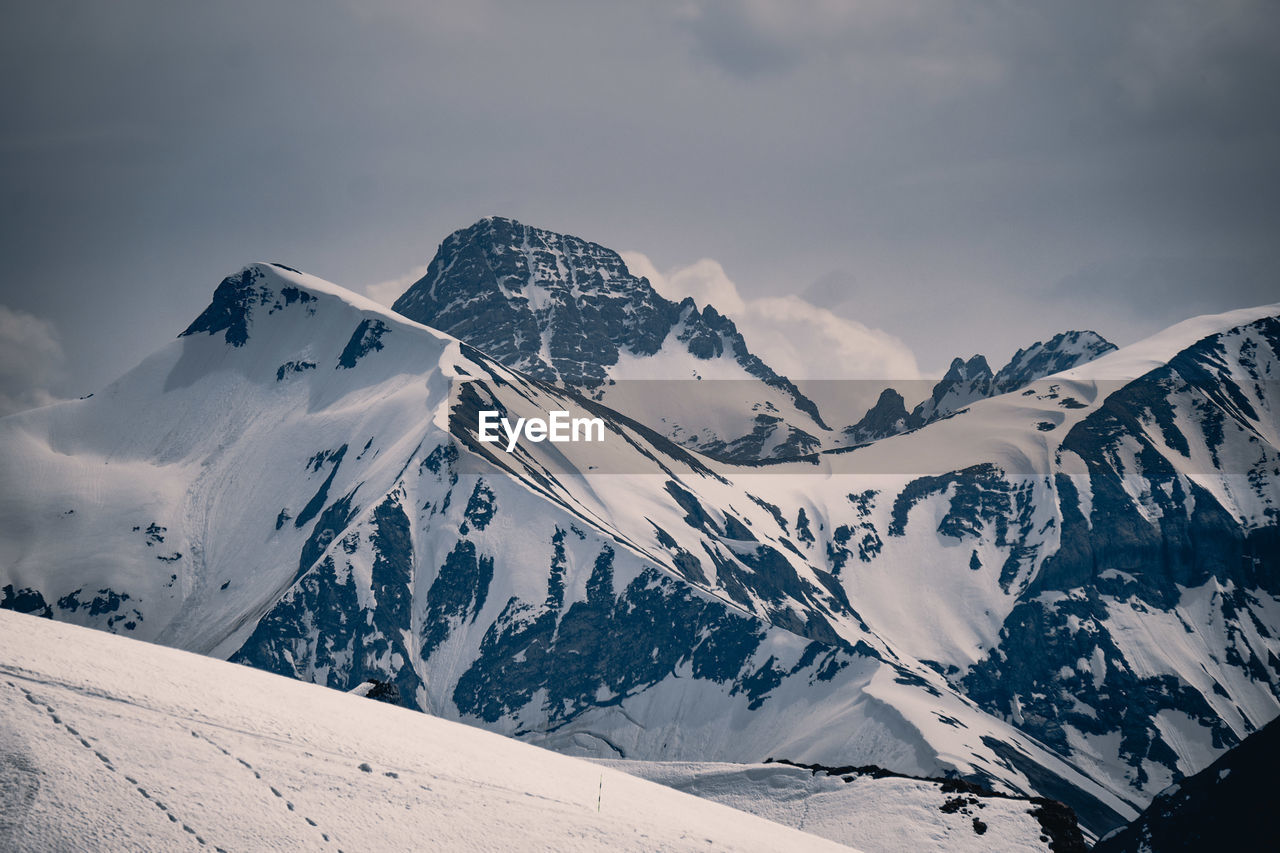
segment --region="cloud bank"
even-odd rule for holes
[[[646,255],[633,251],[620,253],[633,275],[647,277],[656,290],[666,298],[678,301],[689,295],[701,306],[711,305],[735,321],[752,351],[777,371],[794,380],[831,379],[915,379],[921,377],[913,351],[897,337],[836,314],[795,295],[744,298],[718,261],[707,258],[663,272],[658,270]]]

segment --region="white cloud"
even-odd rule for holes
[[[620,252],[621,256],[632,274],[647,278],[656,290],[667,299],[678,302],[687,297],[692,297],[699,306],[713,305],[720,312],[735,317],[747,308],[734,284],[717,261],[707,258],[699,260],[689,265],[660,273],[648,257],[638,252]]]
[[[647,277],[659,294],[676,301],[690,295],[701,306],[711,305],[735,321],[752,351],[778,372],[794,380],[817,379],[915,379],[921,376],[913,352],[897,337],[836,314],[794,295],[745,299],[717,261],[705,259],[661,273],[646,256],[638,252],[622,252],[622,257],[633,274]]]
[[[415,283],[426,274],[429,265],[422,265],[399,277],[369,285],[364,287],[364,294],[380,304],[390,307],[411,285]]]
[[[31,314],[0,305],[0,416],[56,402],[62,399],[51,392],[50,387],[61,375],[64,359],[64,355],[56,330],[52,324]]]

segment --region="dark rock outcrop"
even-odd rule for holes
[[[1207,768],[1158,794],[1145,811],[1129,825],[1106,836],[1094,847],[1095,853],[1137,853],[1141,851],[1239,851],[1272,849],[1276,842],[1277,819],[1273,811],[1275,770],[1280,761],[1280,721],[1273,721],[1219,758]]]

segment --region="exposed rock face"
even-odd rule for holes
[[[395,705],[399,705],[401,701],[401,695],[398,687],[392,682],[370,678],[348,692],[373,700]]]
[[[425,276],[409,288],[392,306],[400,314],[465,340],[506,365],[540,379],[590,387],[604,383],[623,348],[641,356],[656,354],[682,315],[681,306],[661,297],[645,279],[632,276],[617,253],[593,243],[497,217],[489,218],[451,235],[442,243]],[[706,360],[720,355],[723,347],[719,331],[702,322],[701,313],[690,311],[681,337],[692,353]]]
[[[979,400],[1019,390],[1042,378],[1092,361],[1117,348],[1093,331],[1070,331],[1058,334],[1047,342],[1038,342],[1018,351],[1008,363],[994,375],[983,355],[975,355],[967,360],[954,358],[945,376],[933,387],[930,396],[907,413],[902,395],[891,388],[883,393],[877,403],[858,423],[844,429],[842,433],[848,444],[859,444],[898,434],[950,416]]]
[[[843,432],[850,444],[860,444],[903,432],[910,427],[911,417],[905,406],[905,401],[901,394],[892,388],[887,388],[881,394],[877,402],[858,423],[846,428]]]
[[[395,302],[394,311],[465,340],[503,364],[544,381],[560,382],[608,397],[605,385],[628,378],[619,361],[677,357],[695,365],[700,362],[729,364],[741,378],[757,380],[763,412],[742,411],[747,426],[740,434],[709,437],[673,424],[662,424],[647,411],[628,412],[652,426],[677,437],[677,441],[722,458],[750,461],[764,457],[783,458],[813,451],[820,444],[813,434],[827,430],[816,406],[788,381],[751,352],[734,323],[711,306],[700,308],[690,298],[678,303],[662,298],[646,279],[632,275],[617,252],[579,238],[527,226],[513,220],[493,216],[452,234],[441,245],[426,274]],[[666,377],[673,380],[694,378],[675,372]]]
[[[1105,838],[1094,847],[1095,853],[1140,853],[1144,851],[1184,851],[1265,850],[1274,846],[1276,826],[1274,782],[1277,768],[1280,764],[1280,721],[1273,721],[1219,758],[1206,768],[1161,792],[1135,821]]]
[[[1095,332],[1086,330],[1059,333],[1047,342],[1038,342],[1024,349],[1019,349],[1008,363],[995,374],[992,383],[992,394],[1008,393],[1025,387],[1038,379],[1063,371],[1094,360],[1116,349],[1115,345],[1106,340]]]
[[[934,388],[931,397],[920,404],[912,411],[911,426],[916,427],[952,414],[972,402],[992,395],[993,376],[985,357],[976,354],[967,361],[957,358],[953,360],[946,374]]]

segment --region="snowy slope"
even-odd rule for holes
[[[997,851],[1085,851],[1085,844],[1069,815],[1064,825],[1056,820],[1068,812],[1061,806],[1041,800],[987,795],[950,783],[884,774],[876,768],[831,773],[777,763],[745,765],[717,763],[596,760],[601,764],[867,851],[946,851],[954,853]]]
[[[848,850],[843,846],[622,773],[421,714],[226,663],[42,619],[0,612],[0,792],[0,849],[11,851],[116,850],[331,850],[336,851],[461,850]]]
[[[876,764],[916,775],[959,775],[1001,790],[1066,800],[1095,834],[1128,820],[1167,781],[1198,768],[1280,710],[1272,661],[1277,653],[1276,418],[1268,377],[1280,371],[1277,305],[1201,321],[1012,394],[974,402],[963,416],[816,461],[745,467],[712,464],[597,403],[510,370],[477,350],[304,274],[258,264],[227,280],[188,333],[96,397],[0,419],[0,502],[0,605],[233,659],[346,690],[371,677],[394,682],[408,705],[575,754],[648,759]],[[527,445],[511,455],[478,443],[464,416],[490,404],[516,415],[562,408],[601,415],[609,427],[604,445]]]
[[[1280,306],[1272,305],[1189,321],[1146,341],[1010,394],[973,403],[963,415],[844,454],[824,456],[815,468],[831,480],[798,487],[792,500],[805,503],[810,526],[826,526],[809,550],[841,555],[854,570],[845,586],[868,625],[912,625],[891,633],[896,648],[931,663],[971,699],[1143,798],[1198,768],[1280,712],[1277,636],[1280,586],[1280,460],[1275,380],[1280,377]],[[787,507],[791,502],[775,487],[770,498]],[[802,473],[803,466],[783,466],[770,471]]]

